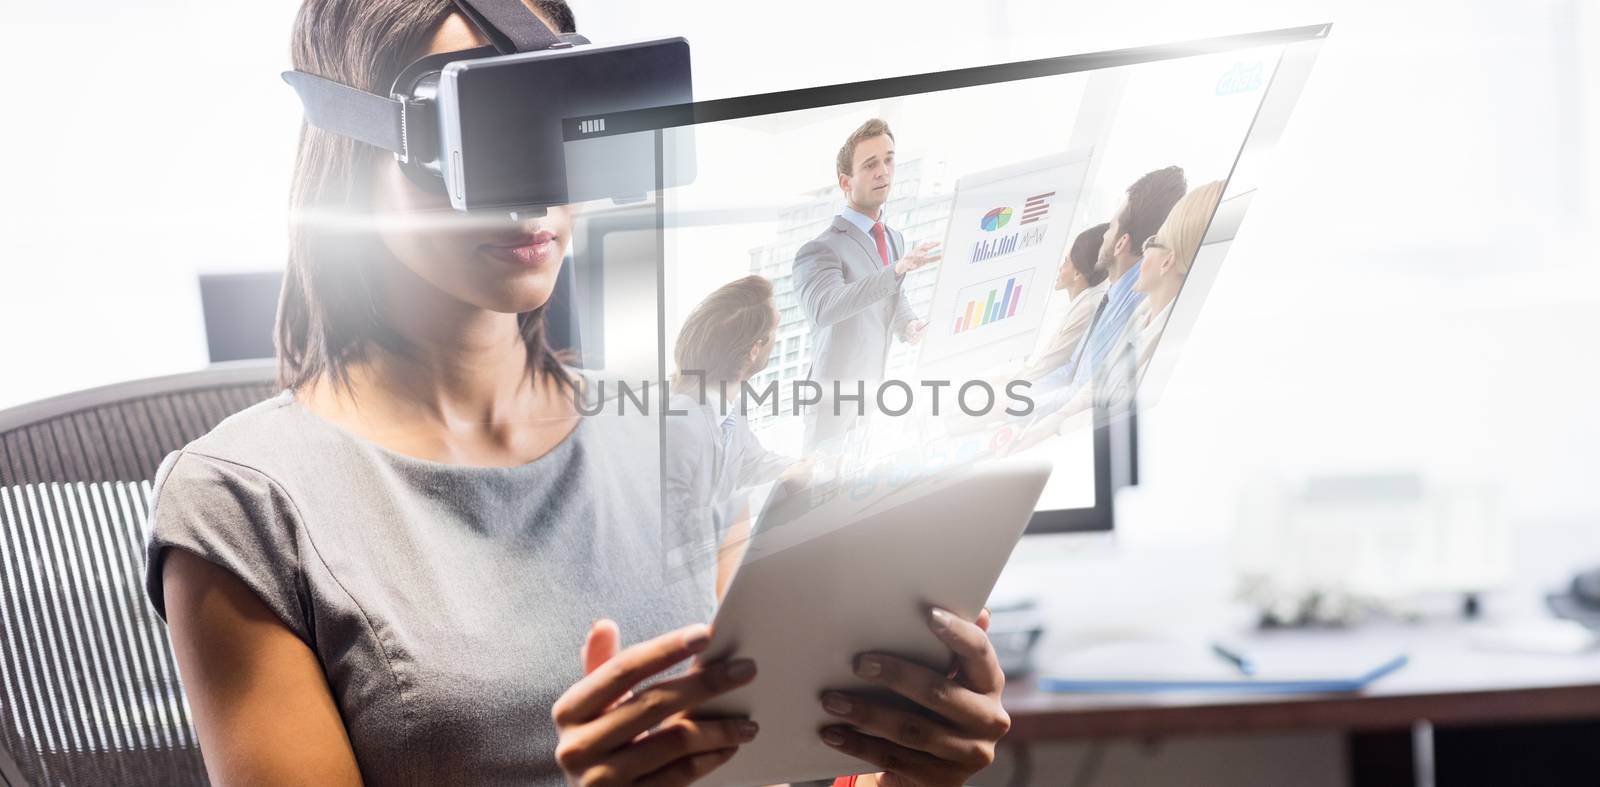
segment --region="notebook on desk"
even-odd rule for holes
[[[1277,694],[1345,693],[1360,691],[1407,664],[1407,655],[1381,652],[1356,653],[1277,649],[1255,651],[1245,648],[1233,649],[1249,658],[1246,666],[1206,641],[1128,640],[1077,647],[1050,663],[1038,683],[1040,690],[1065,693],[1131,693],[1210,692]]]

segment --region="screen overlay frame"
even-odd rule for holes
[[[569,118],[563,125],[566,143],[578,143],[603,136],[654,133],[658,190],[654,202],[658,254],[664,250],[667,218],[663,193],[668,182],[666,130],[676,128],[1020,80],[1062,75],[1274,45],[1285,45],[1228,175],[1219,208],[1213,213],[1187,277],[1145,371],[1137,382],[1137,405],[1148,407],[1168,379],[1260,180],[1261,169],[1278,142],[1331,24],[1326,23],[1174,43],[991,65],[679,104],[607,115],[601,124],[579,122],[595,118]],[[1133,405],[1119,412],[1096,409],[1093,429],[1094,507],[1035,510],[1027,534],[1109,531],[1113,528],[1112,501],[1114,490],[1136,478]],[[658,379],[667,378],[665,312],[657,301]],[[657,295],[666,291],[664,259],[657,258]]]

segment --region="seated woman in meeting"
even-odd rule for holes
[[[1045,342],[1010,379],[1038,380],[1067,363],[1092,323],[1105,293],[1108,272],[1097,265],[1100,247],[1110,223],[1101,223],[1085,230],[1077,236],[1059,267],[1054,289],[1066,293],[1069,300],[1067,310],[1061,322]]]
[[[686,785],[723,763],[757,731],[747,719],[690,719],[705,701],[754,679],[756,665],[740,659],[667,672],[709,644],[707,598],[661,582],[658,421],[590,416],[593,385],[559,361],[544,341],[543,315],[572,234],[573,209],[557,205],[539,218],[454,213],[445,197],[413,183],[388,152],[303,125],[292,186],[290,256],[276,329],[283,394],[238,413],[164,462],[156,480],[146,576],[149,599],[166,620],[212,784],[421,785]],[[484,40],[450,0],[305,0],[293,25],[293,67],[383,95],[402,68],[420,56],[482,47]],[[899,733],[911,713],[863,696],[823,737],[839,749],[885,769],[901,784],[957,785],[986,764],[1006,723],[998,686],[959,675],[938,678],[915,717],[938,732],[912,742]],[[966,665],[992,665],[994,652],[978,623],[930,613],[930,625]],[[573,31],[573,15],[561,0],[525,0],[551,30]],[[881,655],[883,688],[903,691],[912,668]]]

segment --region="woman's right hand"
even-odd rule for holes
[[[679,787],[692,783],[730,759],[740,745],[753,739],[758,728],[748,719],[690,719],[688,712],[714,697],[749,683],[755,677],[755,665],[748,658],[697,667],[685,674],[634,692],[637,684],[704,650],[710,642],[709,629],[703,625],[689,626],[618,651],[619,635],[615,623],[603,620],[593,624],[582,653],[586,676],[569,688],[554,705],[551,713],[559,735],[555,755],[570,784],[585,787],[636,785],[643,787]]]

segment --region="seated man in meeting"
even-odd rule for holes
[[[1109,224],[1099,252],[1099,267],[1108,274],[1108,286],[1100,308],[1066,366],[1040,381],[1042,387],[1056,387],[1064,384],[1073,392],[1087,383],[1103,365],[1124,338],[1126,328],[1145,297],[1133,287],[1139,276],[1143,241],[1154,234],[1188,188],[1184,173],[1180,167],[1171,166],[1144,174],[1130,186]]]
[[[666,461],[663,474],[668,579],[691,578],[719,599],[738,562],[750,526],[746,489],[776,479],[796,461],[765,449],[751,431],[742,408],[744,383],[766,367],[779,321],[770,281],[754,274],[722,286],[697,305],[683,324],[674,347],[675,374],[665,420]]]

